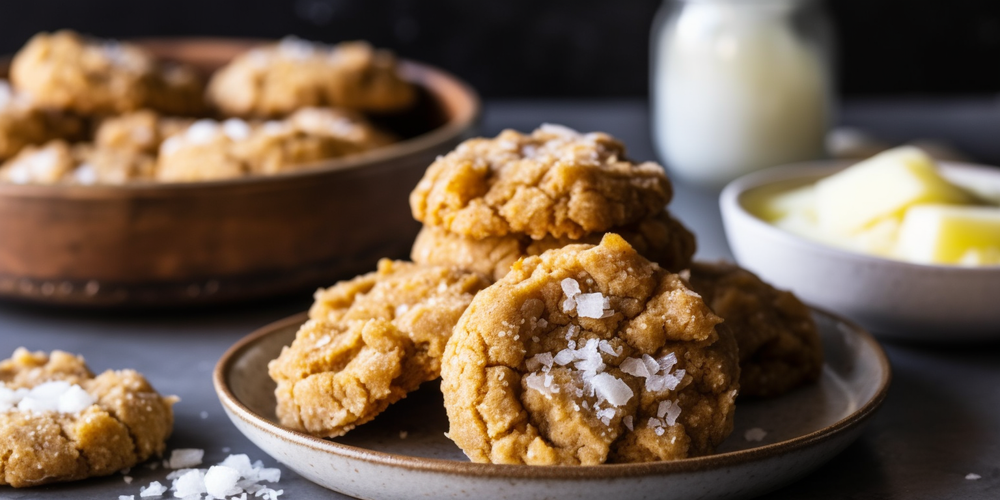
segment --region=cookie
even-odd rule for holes
[[[154,111],[146,109],[107,118],[101,121],[94,135],[94,142],[97,147],[138,152],[155,156],[162,142],[171,136],[182,132],[193,123],[194,119],[174,117],[165,117]]]
[[[602,233],[616,227],[632,224],[662,211],[672,196],[671,185],[661,167],[653,163],[636,164],[627,159],[623,144],[605,133],[580,134],[562,126],[544,125],[529,135],[508,129],[493,139],[479,138],[466,141],[431,165],[410,196],[410,205],[414,217],[425,224],[475,239],[523,233],[538,241],[547,237],[580,239],[591,233]]]
[[[279,357],[269,363],[269,375],[276,381],[277,415],[283,425],[324,437],[339,436],[370,420],[423,383],[437,378],[440,373],[440,360],[453,326],[477,292],[489,284],[482,276],[440,266],[425,266],[383,259],[376,271],[319,291],[309,314],[310,318],[299,330],[293,343],[283,349]]]
[[[752,273],[733,264],[723,263],[694,263],[690,270],[689,280],[692,288],[703,296],[705,300],[732,330],[739,346],[741,371],[741,395],[765,397],[778,396],[798,387],[815,382],[820,377],[823,361],[821,341],[809,309],[790,292],[778,290],[762,281]]]
[[[0,160],[5,160],[14,156],[28,145],[38,145],[57,138],[68,139],[80,138],[84,130],[84,124],[79,118],[54,111],[41,109],[31,103],[27,97],[20,93],[14,92],[7,81],[0,79]]]
[[[201,120],[191,125],[183,132],[172,136],[161,144],[156,178],[165,182],[185,182],[224,179],[253,174],[272,174],[301,168],[320,161],[364,152],[393,142],[391,136],[378,130],[356,113],[328,108],[304,108],[281,121],[249,122],[238,119],[229,119],[221,123],[210,120]]]
[[[722,321],[681,278],[644,259],[618,235],[608,233],[598,245],[572,245],[517,261],[505,277],[477,295],[456,325],[444,355],[441,385],[450,424],[449,437],[475,462],[545,465],[598,464],[608,462],[641,462],[678,459],[709,454],[731,433],[739,373],[737,345]]]
[[[137,180],[152,180],[155,169],[155,159],[150,155],[129,149],[100,147],[87,143],[71,145],[61,140],[53,140],[41,146],[27,146],[17,155],[0,166],[0,181],[18,184],[78,184],[82,185],[103,184],[122,184]]]
[[[410,107],[417,97],[413,85],[399,76],[395,57],[388,51],[374,49],[365,42],[348,42],[330,46],[289,37],[275,44],[254,49],[238,57],[215,73],[208,84],[207,95],[211,103],[225,115],[247,117],[280,117],[303,107],[328,106],[368,112],[396,112]]]
[[[526,235],[519,236],[514,234],[476,239],[455,234],[436,227],[424,226],[415,241],[411,251],[411,259],[419,264],[452,265],[468,270],[481,273],[498,280],[508,273],[511,265],[518,259],[533,255],[539,255],[545,251],[577,243],[599,244],[604,233],[593,233],[578,240],[548,236],[540,240],[535,240]],[[628,226],[615,228],[611,231],[621,236],[643,256],[669,270],[679,270],[688,268],[695,250],[695,236],[664,209],[659,213]]]
[[[109,475],[162,454],[173,424],[172,406],[177,398],[160,396],[139,373],[131,370],[107,371],[95,377],[81,358],[56,350],[49,355],[39,352],[31,353],[20,347],[9,360],[0,361],[0,485],[23,487]]]
[[[12,59],[10,71],[11,81],[16,89],[29,95],[32,101],[42,107],[66,110],[88,115],[104,115],[149,108],[172,114],[193,114],[201,111],[204,105],[202,97],[203,86],[195,71],[183,66],[161,64],[147,51],[133,44],[115,41],[86,38],[70,30],[51,33],[38,33]]]

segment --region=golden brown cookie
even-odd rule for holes
[[[329,106],[371,112],[395,112],[410,107],[416,98],[414,86],[399,76],[394,56],[388,51],[374,49],[365,42],[348,42],[330,46],[289,37],[275,44],[254,49],[238,57],[215,73],[209,83],[207,93],[209,100],[226,115],[268,117],[282,116],[302,107]]]
[[[547,237],[579,239],[591,233],[602,233],[616,227],[632,224],[661,211],[671,198],[671,185],[661,167],[653,163],[635,164],[627,159],[623,144],[605,133],[580,134],[562,126],[545,125],[527,135],[509,129],[492,139],[479,138],[466,141],[431,165],[410,196],[411,211],[418,221],[475,239],[512,234],[525,234],[536,240]]]
[[[229,119],[221,123],[210,120],[199,120],[180,133],[172,136],[161,144],[156,179],[167,182],[187,182],[230,178],[253,174],[273,174],[305,167],[319,161],[360,153],[392,142],[392,138],[374,127],[361,116],[356,113],[328,108],[304,108],[281,121],[249,122],[238,119]]]
[[[15,351],[11,359],[0,362],[0,485],[23,487],[108,475],[162,454],[173,425],[172,407],[177,398],[160,396],[141,375],[131,370],[107,371],[95,377],[80,358],[60,351],[31,353],[22,348]]]
[[[775,289],[750,272],[733,264],[723,263],[693,263],[688,277],[692,288],[703,296],[716,313],[723,317],[734,334],[738,345],[742,375],[740,381],[741,395],[766,397],[780,395],[800,386],[815,382],[820,377],[823,361],[821,341],[808,307],[801,303],[792,293]]]
[[[30,145],[25,147],[15,156],[4,163],[0,168],[0,182],[4,182],[16,184],[54,184],[66,181],[79,163],[72,146],[61,140],[53,140],[41,146]]]
[[[482,276],[445,267],[420,265],[383,259],[376,271],[317,292],[315,302],[310,311],[310,320],[302,326],[291,346],[283,348],[281,355],[269,364],[269,374],[276,382],[277,414],[283,425],[324,437],[339,436],[372,419],[391,404],[403,398],[422,383],[437,378],[440,373],[440,360],[453,326],[476,293],[489,284]]]
[[[23,94],[14,92],[7,81],[0,79],[0,160],[10,159],[28,145],[38,145],[53,139],[76,139],[82,135],[84,128],[83,122],[79,118],[54,111],[41,109],[31,103]]]
[[[43,107],[100,115],[132,111],[143,108],[151,108],[171,114],[187,114],[199,112],[203,107],[201,81],[193,71],[183,66],[161,64],[149,53],[136,45],[112,40],[91,39],[67,30],[51,33],[38,33],[13,58],[10,71],[11,81],[17,90],[29,94],[32,101]]]
[[[708,454],[731,433],[739,373],[736,343],[722,321],[681,278],[644,259],[618,235],[608,233],[598,246],[572,245],[518,261],[504,278],[478,294],[457,324],[445,352],[442,370],[442,388],[450,423],[449,437],[475,462],[546,465],[669,460]]]
[[[540,240],[535,240],[526,235],[509,235],[475,239],[452,233],[438,227],[424,226],[415,241],[411,253],[411,259],[419,264],[454,265],[464,269],[481,273],[498,280],[508,273],[511,265],[518,259],[533,255],[539,255],[545,251],[577,243],[598,244],[604,233],[593,233],[578,240],[548,236]],[[631,225],[615,228],[611,231],[621,236],[644,257],[659,264],[666,269],[676,271],[687,268],[695,251],[695,236],[665,210]]]

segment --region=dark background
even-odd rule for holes
[[[69,27],[106,38],[172,35],[209,35],[277,38],[291,33],[308,39],[330,41],[365,39],[409,57],[439,65],[469,80],[485,97],[614,97],[646,95],[647,83],[648,33],[660,0],[272,0],[268,1],[10,0],[0,2],[0,48],[4,54],[14,51],[35,32]],[[828,0],[827,6],[839,35],[840,91],[847,96],[984,94],[1000,91],[1000,0]]]

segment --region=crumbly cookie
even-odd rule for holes
[[[160,396],[141,375],[132,370],[108,371],[95,377],[80,358],[61,351],[53,351],[50,356],[40,352],[31,353],[20,347],[10,359],[0,362],[0,485],[23,487],[108,475],[162,454],[173,425],[172,407],[177,398]]]
[[[562,126],[544,125],[528,135],[508,129],[493,139],[478,138],[466,141],[431,165],[410,196],[410,205],[414,217],[426,225],[440,227],[454,233],[477,239],[512,234],[526,234],[535,240],[547,237],[579,239],[587,235],[634,223],[662,211],[672,196],[670,183],[660,166],[653,163],[634,164],[627,159],[623,144],[605,133],[580,134]]]
[[[618,235],[608,233],[598,246],[572,245],[518,261],[504,278],[478,294],[457,324],[445,352],[442,369],[442,389],[450,423],[449,437],[475,462],[548,465],[669,460],[708,454],[731,433],[739,373],[737,348],[730,332],[697,294],[689,290],[681,278],[644,259]]]
[[[304,108],[283,120],[260,123],[231,118],[221,123],[210,120],[201,120],[163,142],[160,149],[157,180],[169,182],[186,182],[229,178],[252,174],[272,174],[299,168],[322,160],[360,153],[392,142],[391,136],[378,130],[356,113],[328,108]]]
[[[65,30],[50,34],[38,33],[13,58],[10,71],[11,81],[18,90],[29,95],[32,101],[43,107],[100,115],[126,112],[150,107],[171,114],[186,114],[197,113],[203,108],[202,83],[194,71],[180,65],[164,65],[155,60],[151,54],[136,45],[116,41],[86,38],[72,31]]]
[[[388,51],[374,49],[365,42],[350,42],[329,46],[288,37],[275,44],[254,49],[238,57],[215,73],[209,83],[207,91],[208,99],[225,114],[235,116],[275,117],[287,114],[302,107],[327,106],[371,112],[393,112],[408,108],[415,101],[416,93],[414,86],[399,76],[394,56]]]
[[[547,236],[540,240],[535,240],[526,235],[511,234],[480,239],[475,239],[452,233],[438,227],[424,226],[415,241],[411,253],[411,259],[419,264],[454,265],[464,269],[481,273],[498,280],[508,273],[511,265],[518,259],[576,243],[598,244],[604,233],[594,233],[577,240]],[[689,266],[696,247],[694,235],[664,209],[657,214],[630,225],[614,229],[610,231],[620,235],[643,256],[669,270],[679,271]]]
[[[18,184],[123,184],[131,181],[152,179],[155,168],[155,160],[153,156],[137,151],[121,148],[98,147],[88,143],[82,143],[71,145],[61,140],[53,140],[41,146],[27,146],[17,155],[0,166],[0,181]]]
[[[276,382],[277,414],[283,425],[324,437],[338,436],[372,419],[392,403],[403,398],[422,383],[437,378],[440,373],[440,360],[453,326],[478,291],[489,284],[482,276],[446,267],[426,266],[382,259],[376,271],[317,292],[315,302],[310,311],[310,320],[301,327],[294,342],[269,364],[269,374]]]
[[[820,377],[823,361],[821,341],[808,307],[801,303],[792,293],[778,290],[762,281],[752,273],[733,264],[723,263],[696,263],[691,266],[689,280],[692,288],[703,296],[716,313],[723,317],[733,332],[738,344],[742,374],[740,381],[741,395],[767,397],[780,395],[800,386],[814,382]]]
[[[79,118],[54,111],[41,109],[31,103],[26,96],[13,90],[7,81],[0,79],[0,160],[11,158],[27,146],[41,144],[53,139],[75,139],[80,137],[84,129],[83,123]]]

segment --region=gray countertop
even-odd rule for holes
[[[884,406],[858,441],[818,471],[766,498],[939,499],[1000,498],[1000,431],[992,426],[1000,424],[1000,344],[965,346],[885,344],[894,368],[894,382]],[[244,453],[273,467],[277,464],[236,431],[225,415],[212,389],[211,372],[216,361],[229,346],[254,329],[307,308],[311,297],[301,296],[211,310],[140,313],[92,313],[0,303],[0,353],[5,356],[21,345],[34,350],[60,349],[83,354],[95,372],[110,368],[134,368],[144,373],[161,393],[180,395],[182,400],[175,408],[177,419],[169,448],[205,448],[207,463],[217,463],[229,453]],[[1000,111],[994,99],[944,101],[882,101],[847,103],[840,118],[844,124],[862,126],[888,140],[899,141],[921,137],[942,137],[982,160],[1000,163]],[[557,102],[501,101],[488,103],[481,132],[490,136],[507,127],[528,131],[542,122],[560,123],[583,130],[604,130],[623,139],[635,159],[653,159],[644,101]],[[698,234],[700,259],[730,258],[716,202],[717,194],[679,185],[670,209]],[[120,475],[68,484],[18,490],[0,486],[0,499],[62,498],[116,500],[119,495],[138,495],[140,486],[155,480],[164,481],[165,471],[139,467],[129,473],[135,480],[128,486]],[[285,469],[279,486],[287,499],[345,497],[320,488]],[[983,476],[977,481],[964,479],[969,472]]]

